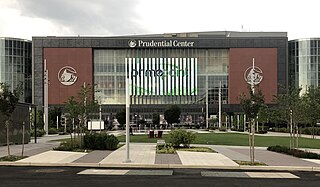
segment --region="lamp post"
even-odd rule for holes
[[[130,157],[130,147],[129,149],[130,143],[130,137],[129,133],[130,118],[129,120],[130,112],[130,101],[129,84],[128,66],[127,57],[125,60],[125,74],[126,96],[126,158],[125,162],[127,163],[131,162]],[[128,64],[131,65],[131,63]],[[131,60],[130,58],[129,60]]]
[[[49,78],[48,71],[46,65],[46,58],[44,61],[44,82],[43,80],[44,88],[44,120],[45,124],[44,129],[46,133],[47,136],[48,134],[48,90]]]
[[[100,130],[100,134],[101,132],[101,126],[102,114],[101,103],[100,101],[99,110],[99,116]]]
[[[219,129],[221,129],[221,121],[222,117],[221,112],[222,112],[221,105],[221,82],[220,80],[219,89],[218,95],[219,97]]]

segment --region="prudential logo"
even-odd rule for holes
[[[58,79],[60,83],[66,86],[68,86],[72,85],[76,82],[78,77],[76,76],[77,72],[76,71],[73,67],[69,66],[65,66],[59,70],[58,75]]]
[[[137,43],[136,40],[129,40],[128,42],[128,46],[132,48],[136,47]]]

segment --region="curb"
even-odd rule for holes
[[[190,165],[168,164],[155,164],[151,165],[141,164],[130,164],[126,163],[120,164],[111,164],[89,163],[42,163],[20,162],[0,162],[0,166],[36,166],[59,167],[83,167],[106,168],[137,168],[170,169],[201,169],[236,170],[251,170],[274,171],[315,171],[320,172],[320,167],[316,167],[284,166],[246,166],[242,165],[238,166],[216,166],[194,165]]]

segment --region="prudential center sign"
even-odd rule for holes
[[[170,47],[185,48],[194,47],[194,43],[196,42],[190,41],[170,40],[155,41],[155,40],[148,41],[140,40],[135,40],[133,39],[128,41],[128,45],[130,48],[143,47],[151,47],[149,48],[156,47],[162,47],[160,48]]]

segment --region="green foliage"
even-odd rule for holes
[[[49,123],[49,127],[56,127],[57,123],[57,115],[58,117],[58,125],[61,126],[60,118],[61,118],[62,111],[61,107],[56,107],[52,108],[54,109],[50,108],[48,113]]]
[[[152,117],[153,115],[152,121],[154,125],[158,125],[160,122],[160,117],[159,113],[153,113]]]
[[[248,146],[248,135],[239,133],[195,133],[196,138],[193,144],[197,144],[220,145],[229,145],[244,146]],[[277,145],[285,146],[289,146],[289,137],[266,136],[255,136],[255,146],[265,147]],[[318,149],[320,146],[320,142],[318,139],[304,138],[299,138],[299,143],[300,147]],[[157,143],[157,139],[153,138],[149,138],[145,135],[136,135],[130,137],[130,142]],[[170,142],[170,137],[168,134],[164,134],[162,138],[166,142]],[[125,140],[125,136],[119,136],[119,141],[124,142]]]
[[[13,112],[19,100],[19,98],[22,93],[22,89],[21,84],[15,89],[11,93],[9,85],[6,83],[0,83],[0,111],[1,115],[7,116],[6,117],[8,120],[9,118]]]
[[[10,156],[1,157],[0,160],[1,161],[14,162],[25,158],[28,156],[22,156],[8,155]]]
[[[293,124],[303,123],[305,121],[306,111],[306,106],[300,96],[300,93],[301,89],[293,88],[289,88],[287,93],[283,94],[279,94],[278,96],[275,96],[276,107],[273,108],[272,114],[273,114],[272,118],[271,118],[273,122],[277,122],[283,120],[287,122],[289,124],[291,120],[291,116]]]
[[[282,153],[294,156],[299,158],[316,159],[320,159],[320,155],[315,153],[302,151],[302,150],[295,149],[291,149],[287,147],[283,146],[276,145],[278,146],[271,146],[267,148],[267,150],[275,152]]]
[[[186,130],[182,129],[178,129],[171,131],[169,134],[169,142],[171,142],[172,143],[174,147],[179,147],[182,143],[183,147],[190,147],[190,144],[195,141],[196,137],[196,135],[195,134],[191,132],[187,132]]]
[[[319,87],[315,88],[313,87],[309,87],[306,94],[304,94],[302,98],[304,103],[305,103],[307,112],[305,113],[306,115],[306,122],[311,123],[313,126],[319,119],[320,121],[320,89]]]
[[[124,110],[122,110],[116,114],[116,118],[119,123],[119,124],[124,125],[126,122],[126,111]]]
[[[249,119],[255,119],[260,109],[264,104],[264,96],[259,88],[260,87],[256,87],[254,93],[250,87],[248,87],[249,95],[248,97],[245,93],[243,93],[241,94],[238,99],[240,100],[240,104],[246,115]]]
[[[171,146],[173,145],[169,143],[167,144],[157,145],[156,153],[161,154],[174,154],[175,152],[175,150],[173,146]]]
[[[170,124],[174,123],[178,123],[180,122],[179,117],[180,119],[181,110],[178,105],[171,105],[171,106],[167,108],[164,112],[164,117],[166,121]]]
[[[55,128],[49,128],[48,130],[48,134],[58,134],[58,130]]]
[[[54,148],[54,150],[63,151],[75,151],[80,149],[80,145],[79,141],[65,141],[61,143],[60,144],[59,146]]]
[[[179,148],[176,150],[180,151],[184,151],[199,152],[203,152],[214,153],[218,153],[212,149],[208,147],[191,147],[189,148]]]
[[[41,137],[44,136],[45,133],[44,129],[37,128],[36,132],[37,136],[37,137]],[[30,132],[30,136],[32,137],[36,136],[34,134],[34,130],[33,128]]]
[[[105,133],[95,133],[91,134],[86,134],[84,137],[84,148],[86,148],[96,150],[113,150],[117,149],[118,143],[119,145],[119,140],[113,135],[109,135]]]

